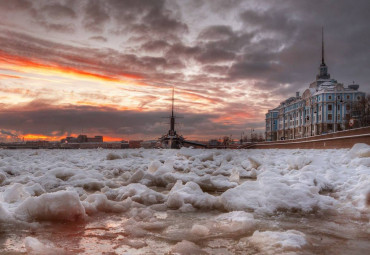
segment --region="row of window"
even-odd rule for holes
[[[341,95],[337,95],[337,100],[343,100],[344,99]],[[349,100],[350,99],[350,95],[346,95],[345,99]],[[328,100],[332,100],[332,96],[330,95],[328,95]],[[360,100],[361,98],[361,96],[357,96],[357,100]]]
[[[289,122],[290,126],[293,126],[295,122],[296,127],[297,126],[299,125],[298,120],[292,120],[290,121]],[[328,121],[332,121],[333,120],[333,116],[332,114],[328,114]],[[346,120],[349,120],[350,116],[349,114],[346,114],[345,117]],[[339,113],[337,116],[337,120],[340,121],[341,119],[341,117]],[[279,128],[280,129],[284,128],[283,127],[282,123],[280,121]],[[319,116],[319,121],[323,120],[322,119],[322,117],[320,114]],[[286,126],[288,124],[286,120],[285,122]],[[302,123],[302,118],[301,121]],[[317,124],[316,122],[315,124]]]
[[[333,106],[332,104],[328,104],[328,111],[332,111],[333,110]],[[346,111],[350,111],[350,107],[351,108],[349,104],[346,104],[346,108],[345,106]],[[306,109],[305,112],[305,114],[306,116],[310,114],[310,109]],[[291,119],[296,117],[296,113],[293,113],[293,115],[289,115],[290,119],[291,121]],[[337,110],[340,111],[341,109],[340,105],[337,105]],[[322,112],[322,107],[320,104],[319,108],[319,112]],[[298,114],[297,115],[298,117]]]
[[[297,104],[295,104],[287,107],[285,108],[284,109],[285,112],[288,112],[297,108],[297,105],[299,109],[299,107],[303,107],[303,104],[301,103]],[[341,95],[337,95],[337,100],[342,100],[344,99],[349,100],[351,99],[350,95],[346,95],[345,98]],[[356,95],[358,96],[356,97],[358,101],[361,100],[361,96],[360,95]],[[328,95],[328,100],[332,100],[332,95]],[[317,101],[320,101],[321,97],[320,95],[318,98],[319,100]],[[315,101],[313,97],[313,102]]]

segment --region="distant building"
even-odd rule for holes
[[[269,141],[300,138],[328,133],[348,129],[353,123],[357,116],[353,109],[355,104],[365,97],[365,93],[359,91],[359,84],[351,84],[346,87],[342,84],[331,78],[324,60],[324,40],[322,40],[322,60],[319,69],[319,73],[316,77],[316,80],[310,84],[309,88],[305,90],[302,96],[297,92],[295,97],[291,97],[280,103],[278,107],[269,111],[266,115],[266,140]]]
[[[103,141],[103,136],[87,137],[87,135],[80,135],[76,138],[77,137],[67,137],[61,140],[61,143],[102,143]]]
[[[222,143],[218,140],[216,139],[212,139],[208,141],[208,146],[220,146],[221,144]]]
[[[129,143],[129,148],[132,149],[137,148],[141,148],[141,143],[144,141],[142,140],[130,140]]]
[[[122,140],[121,143],[121,148],[124,149],[128,149],[129,147],[129,142],[124,140]]]
[[[67,137],[61,140],[60,148],[67,149],[92,149],[96,148],[117,149],[121,149],[122,147],[120,142],[113,142],[109,143],[103,142],[103,136],[87,137],[87,135],[82,135],[82,134],[77,137]]]
[[[147,140],[149,141],[144,141],[140,143],[140,145],[141,147],[146,149],[155,148],[159,147],[160,145],[157,140]]]

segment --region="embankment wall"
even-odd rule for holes
[[[370,145],[370,127],[366,127],[364,128],[360,128],[342,131],[339,132],[299,139],[291,140],[264,142],[254,144],[251,149],[291,149],[324,149],[347,148],[351,148],[354,144],[359,143],[365,143]]]

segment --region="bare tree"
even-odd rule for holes
[[[227,146],[231,143],[231,138],[228,136],[224,136],[223,138],[222,145]]]
[[[353,105],[352,112],[351,114],[353,118],[357,120],[359,128],[360,127],[370,126],[370,95],[365,96],[367,97],[363,97]]]
[[[251,136],[251,142],[257,142],[258,140],[258,134],[256,133],[252,133]]]
[[[258,136],[258,142],[260,142],[264,141],[264,138],[261,132]]]

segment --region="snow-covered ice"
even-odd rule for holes
[[[47,247],[56,252],[88,254],[99,250],[118,253],[139,254],[146,252],[188,254],[192,251],[202,254],[242,254],[248,250],[250,254],[316,254],[319,247],[345,239],[348,244],[342,244],[340,251],[348,251],[357,245],[359,250],[368,248],[370,222],[370,145],[358,144],[351,149],[326,150],[202,150],[185,148],[172,150],[0,150],[0,230],[4,233],[0,239],[0,252],[25,252],[34,253]],[[80,240],[77,244],[72,241],[76,234]],[[330,239],[320,244],[323,237]],[[23,240],[23,245],[18,244],[17,240]],[[59,229],[59,233],[50,229]]]

